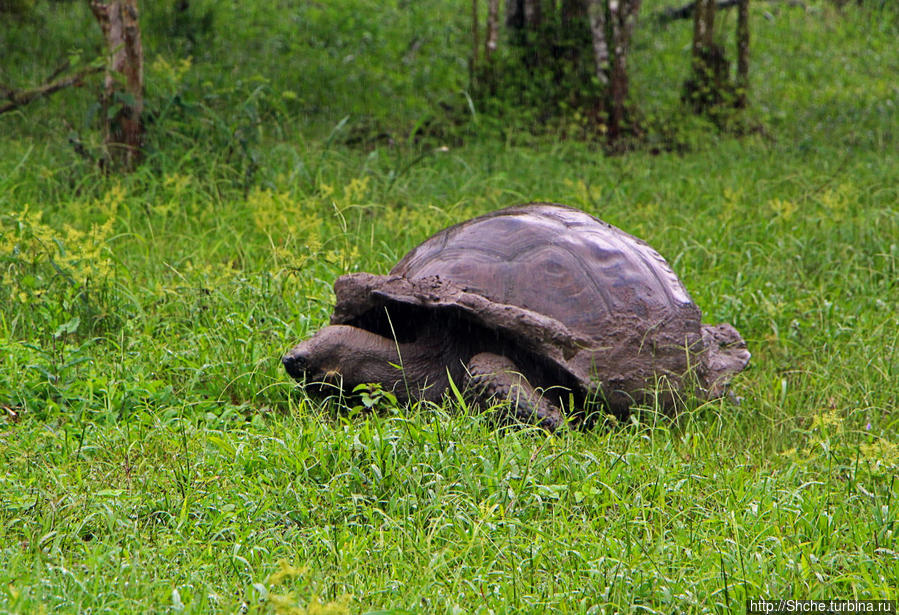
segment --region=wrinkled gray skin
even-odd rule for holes
[[[507,400],[515,418],[524,422],[533,422],[553,431],[563,423],[561,412],[531,386],[516,363],[505,356],[481,349],[483,341],[470,338],[464,327],[458,330],[434,322],[423,324],[416,341],[403,343],[358,327],[346,325],[326,326],[283,356],[282,361],[287,371],[294,379],[306,381],[308,387],[323,393],[338,389],[349,393],[359,384],[376,383],[395,394],[400,402],[421,399],[438,402],[449,389],[449,379],[475,403],[494,399]]]
[[[595,401],[614,414],[624,415],[632,404],[657,402],[674,411],[688,390],[703,398],[723,396],[730,378],[746,366],[751,356],[738,332],[730,324],[700,325],[700,312],[666,261],[647,244],[581,211],[553,204],[539,203],[510,208],[470,220],[435,234],[403,258],[388,275],[348,274],[335,281],[336,306],[329,325],[291,350],[282,359],[288,373],[314,391],[351,390],[360,383],[377,383],[403,401],[419,398],[438,402],[448,389],[449,379],[473,401],[508,400],[512,417],[554,430],[566,422],[561,407],[572,402],[577,409]]]

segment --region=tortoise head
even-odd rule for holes
[[[400,373],[393,365],[399,364],[396,344],[388,338],[357,327],[346,325],[333,325],[325,327],[287,352],[281,359],[288,374],[297,381],[304,382],[306,387],[323,393],[335,387],[349,392],[358,384],[376,382],[391,390],[402,377]]]
[[[732,325],[725,323],[715,325],[701,325],[703,341],[707,352],[705,361],[707,369],[710,398],[722,397],[726,392],[728,384],[732,376],[741,371],[748,365],[751,355],[744,340],[736,329]]]

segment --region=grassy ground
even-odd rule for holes
[[[755,48],[753,117],[766,131],[737,140],[712,134],[701,121],[648,138],[677,141],[680,152],[605,157],[589,145],[492,127],[487,117],[415,144],[402,138],[409,126],[440,120],[434,102],[454,99],[465,81],[465,20],[441,3],[346,1],[271,15],[250,6],[191,3],[193,13],[165,32],[171,14],[146,8],[149,103],[155,115],[146,163],[130,177],[102,177],[66,143],[67,135],[92,147],[98,136],[89,129],[94,93],[87,87],[0,117],[0,557],[0,612],[575,612],[741,612],[745,598],[899,598],[896,471],[899,466],[899,147],[897,15],[890,7],[836,12],[826,2],[797,7],[761,2],[752,10]],[[754,363],[734,384],[743,405],[717,401],[686,412],[675,423],[648,410],[626,425],[552,436],[530,429],[494,429],[484,417],[465,415],[452,403],[362,412],[316,403],[294,389],[278,363],[281,352],[328,321],[333,278],[353,269],[384,273],[407,249],[450,222],[516,202],[543,199],[576,205],[650,241],[674,265],[709,322],[731,321],[749,341]],[[49,3],[31,20],[3,30],[4,81],[26,83],[80,44],[92,25],[79,3]],[[634,92],[649,120],[669,127],[686,67],[687,22],[659,30],[646,19],[634,46]],[[36,35],[48,42],[36,60],[22,49]]]

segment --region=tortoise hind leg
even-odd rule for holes
[[[552,432],[562,425],[564,421],[560,410],[551,404],[537,391],[529,383],[512,360],[500,355],[484,352],[476,355],[469,360],[467,367],[469,376],[468,388],[473,391],[478,400],[486,401],[492,398],[509,401],[515,418],[526,423],[536,423]]]

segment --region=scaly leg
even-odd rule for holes
[[[508,400],[516,419],[526,423],[535,423],[550,431],[554,431],[564,423],[561,411],[549,402],[531,386],[513,361],[503,356],[485,352],[473,356],[467,366],[469,376],[468,387],[480,401],[485,401],[491,399]]]

